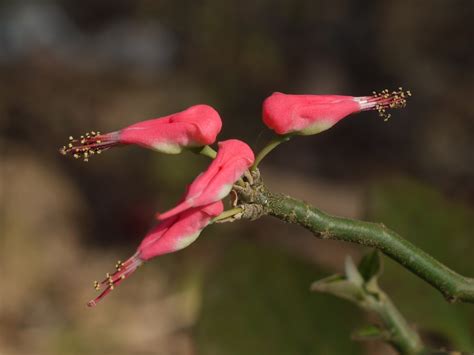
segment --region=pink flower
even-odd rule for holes
[[[182,202],[172,209],[158,216],[160,220],[166,219],[189,208],[194,207],[202,206],[222,199],[229,194],[233,185],[254,162],[254,155],[250,147],[245,143],[239,140],[233,139],[220,142],[216,158],[212,162],[206,171],[200,174],[189,186]]]
[[[207,205],[189,209],[179,214],[162,221],[147,234],[139,246],[136,253],[123,263],[119,261],[116,266],[117,271],[111,275],[107,274],[105,279],[100,283],[95,281],[95,288],[98,290],[103,289],[100,295],[94,299],[88,302],[88,306],[94,306],[105,296],[109,293],[140,266],[145,262],[157,256],[177,251],[186,247],[192,243],[197,239],[201,232],[210,222],[215,217],[222,213],[223,209],[223,203],[218,201]]]
[[[294,133],[301,135],[310,135],[318,133],[328,129],[345,117],[351,114],[362,111],[371,110],[377,110],[382,117],[386,120],[391,116],[385,112],[387,108],[398,108],[406,106],[406,98],[411,95],[410,91],[404,91],[400,87],[399,90],[391,93],[385,90],[378,94],[374,92],[373,96],[354,97],[350,96],[330,95],[290,95],[276,92],[266,99],[263,104],[263,120],[266,125],[280,135]]]
[[[86,162],[91,155],[99,154],[103,151],[115,146],[134,144],[168,154],[178,154],[185,148],[198,147],[214,143],[218,134],[221,130],[222,124],[219,114],[209,105],[195,105],[181,112],[159,118],[142,121],[115,132],[103,134],[96,132],[87,133],[79,139],[70,138],[69,146],[64,146],[59,150],[63,155],[70,154],[77,158],[83,157]]]

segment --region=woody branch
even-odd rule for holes
[[[275,217],[285,222],[299,225],[313,233],[317,237],[323,239],[344,241],[375,248],[383,253],[440,291],[449,302],[463,302],[474,303],[474,279],[460,275],[382,224],[350,219],[329,215],[303,201],[282,194],[270,192],[263,183],[259,175],[258,169],[255,169],[252,175],[254,176],[252,183],[248,182],[245,187],[233,186],[244,209],[243,217],[246,218],[245,205],[249,210],[258,211],[259,216],[268,215]],[[257,216],[253,215],[248,217],[254,218]]]

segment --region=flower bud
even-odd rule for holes
[[[106,274],[106,278],[101,282],[94,282],[95,290],[102,290],[99,296],[88,302],[88,306],[94,306],[124,280],[132,274],[139,267],[145,262],[157,256],[177,251],[186,247],[196,240],[202,231],[211,221],[215,217],[222,213],[223,209],[223,203],[218,201],[207,205],[189,209],[181,213],[163,221],[149,231],[139,246],[136,253],[124,262],[119,261],[116,265],[116,272],[112,274]]]
[[[410,91],[404,91],[401,87],[396,91],[389,92],[387,89],[379,93],[375,93],[371,96],[358,97],[335,95],[291,95],[276,92],[266,99],[263,104],[263,122],[271,129],[280,135],[289,134],[310,135],[319,133],[330,128],[342,119],[353,113],[369,110],[377,110],[380,116],[386,120],[390,119],[390,114],[386,113],[386,109],[406,107],[407,97],[411,96]]]
[[[134,144],[168,154],[178,154],[185,148],[197,147],[211,144],[215,142],[216,138],[222,127],[222,123],[219,114],[209,105],[195,105],[183,111],[163,117],[142,121],[115,132],[102,134],[93,131],[84,135],[77,139],[70,137],[70,141],[67,146],[63,146],[59,151],[64,155],[68,154],[78,158],[82,158],[86,161],[93,155],[116,146]]]

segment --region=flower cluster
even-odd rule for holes
[[[134,255],[124,262],[118,261],[114,274],[108,274],[102,282],[95,282],[95,288],[102,291],[99,296],[89,302],[88,306],[93,306],[145,262],[157,256],[177,251],[186,247],[196,240],[205,227],[222,214],[224,209],[222,200],[230,193],[235,183],[251,168],[256,168],[257,163],[272,149],[264,148],[256,159],[248,144],[236,139],[232,139],[218,142],[217,154],[208,145],[214,144],[222,127],[221,119],[216,110],[207,105],[197,105],[180,112],[159,118],[143,121],[114,132],[103,134],[93,131],[82,136],[78,139],[69,136],[69,143],[60,149],[60,153],[87,160],[92,156],[115,146],[136,145],[169,154],[179,154],[185,149],[193,149],[203,147],[213,152],[213,160],[206,170],[197,176],[187,188],[183,197],[177,205],[165,212],[157,214],[157,224],[145,236]],[[406,98],[411,95],[409,91],[403,91],[400,87],[399,91],[375,93],[371,96],[356,97],[335,95],[289,95],[276,92],[263,102],[263,122],[279,135],[312,135],[326,130],[348,115],[365,110],[377,110],[384,119],[389,119],[386,108],[397,108],[406,106]]]

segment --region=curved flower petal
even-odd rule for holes
[[[182,249],[192,243],[198,237],[200,232],[207,226],[212,219],[222,213],[224,208],[221,200],[210,204],[189,209],[177,215],[171,217],[162,221],[146,235],[138,248],[139,257],[143,260],[148,260],[158,255],[169,253]]]
[[[219,147],[216,158],[212,162],[206,171],[200,174],[189,186],[182,202],[172,209],[158,216],[159,220],[164,220],[189,208],[193,207],[202,206],[222,199],[229,194],[233,185],[254,162],[254,154],[250,147],[245,143],[239,140],[233,139],[225,141],[219,142]]]
[[[190,147],[207,145],[214,143],[218,133],[221,131],[222,123],[219,114],[211,106],[205,105],[195,105],[181,112],[160,118],[139,122],[124,129],[119,132],[119,141],[123,144],[135,144],[160,151],[181,151],[182,147]]]

